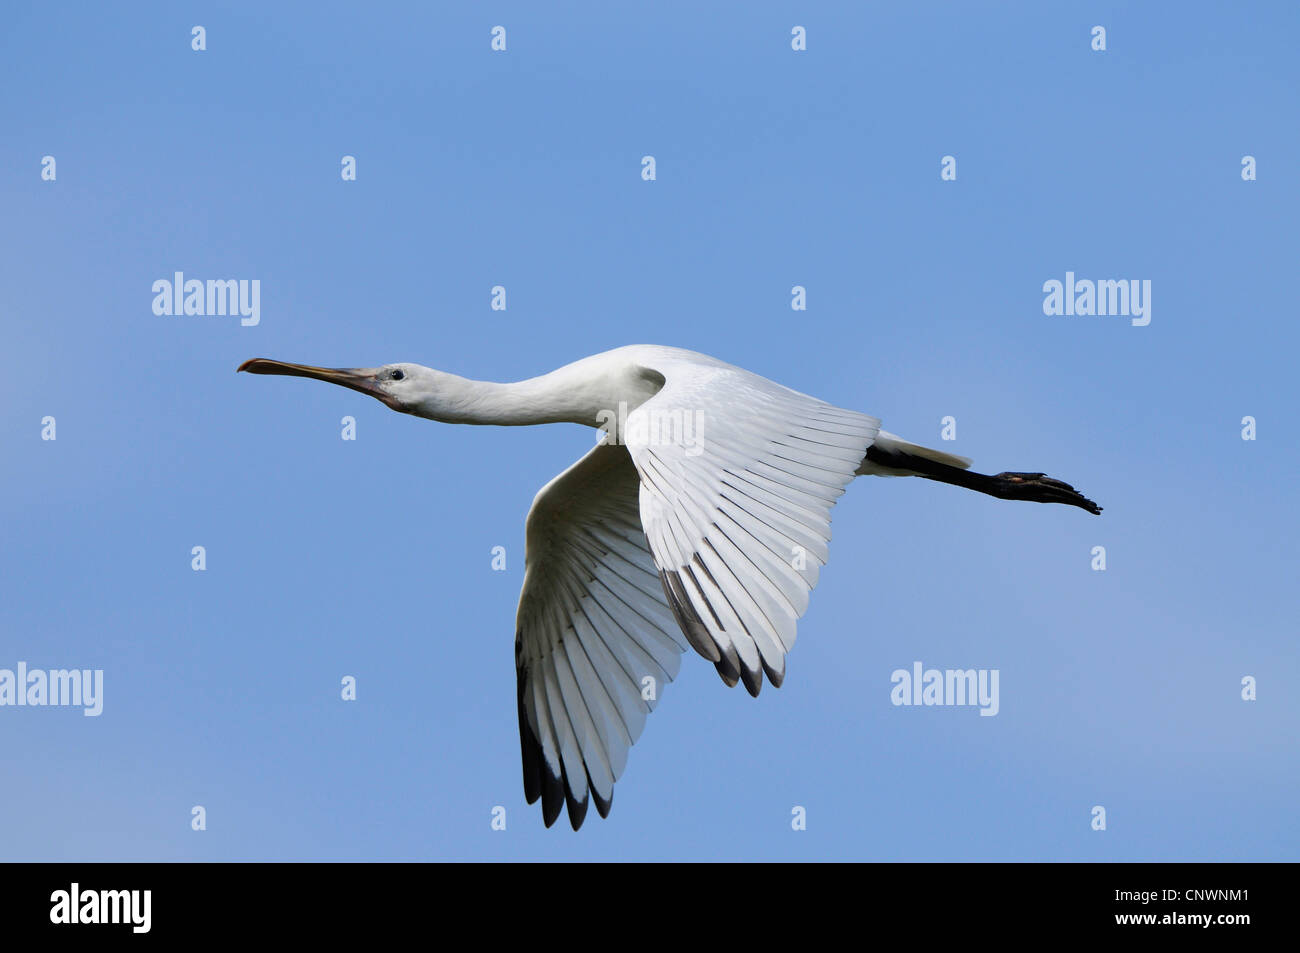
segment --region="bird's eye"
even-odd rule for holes
[[[399,369],[394,369],[390,374],[390,379],[397,381],[403,380],[405,376],[404,372]]]

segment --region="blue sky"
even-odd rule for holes
[[[1294,860],[1300,857],[1297,609],[1295,311],[1300,7],[1279,1],[1232,8],[1211,4],[545,4],[144,4],[7,9],[0,37],[3,341],[0,492],[0,667],[104,669],[104,712],[0,707],[0,858],[27,860],[641,859]],[[235,376],[236,365],[254,355],[342,367],[413,361],[470,377],[512,381],[631,342],[702,350],[838,404],[880,416],[888,430],[974,458],[981,471],[1042,470],[1075,484],[1106,512],[1008,503],[920,480],[858,479],[836,508],[831,553],[780,689],[752,700],[691,654],[633,750],[609,819],[545,830],[520,781],[512,647],[526,512],[536,490],[588,448],[592,435],[575,427],[455,428],[397,415],[361,395],[304,381]],[[914,663],[1000,671],[1000,713],[890,705],[890,673]],[[260,280],[262,320],[153,314],[151,283],[173,275]],[[1042,285],[1066,275],[1152,281],[1152,320],[1044,315]],[[339,700],[341,676],[358,678],[358,701]],[[790,310],[792,286],[807,287],[807,312]],[[340,179],[341,156],[357,157],[357,181]],[[491,571],[491,547],[507,547],[507,571]],[[507,288],[507,311],[489,309],[492,286]],[[793,25],[807,27],[807,51],[790,50]],[[656,156],[657,181],[641,180],[641,156]],[[957,180],[940,181],[942,156],[957,158]],[[493,806],[507,808],[507,831],[489,829]],[[1242,677],[1258,679],[1258,700],[1241,700]],[[205,806],[207,830],[190,830],[192,806]],[[1106,52],[1089,48],[1096,24],[1107,27]],[[807,808],[807,830],[791,830],[792,806]],[[1244,155],[1257,158],[1258,181],[1242,181]],[[946,415],[957,418],[957,441],[939,440]],[[344,415],[356,417],[357,440],[339,438]],[[206,547],[207,570],[191,571],[193,546]],[[191,50],[193,25],[205,26],[207,50]],[[1106,807],[1107,830],[1091,829],[1093,805]],[[1106,547],[1106,571],[1091,570],[1093,546]],[[488,48],[500,23],[508,50]]]

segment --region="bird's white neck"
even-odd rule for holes
[[[569,422],[598,427],[601,412],[617,408],[620,400],[635,406],[658,390],[658,383],[629,381],[627,375],[593,374],[579,362],[542,376],[511,383],[498,383],[468,379],[437,371],[430,394],[410,410],[414,414],[441,422],[480,425],[520,426],[562,422]]]

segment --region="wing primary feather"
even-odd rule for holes
[[[549,828],[555,823],[564,805],[566,786],[561,778],[552,774],[548,769],[544,769],[544,785],[542,791],[543,818],[545,826]]]
[[[581,800],[576,799],[570,791],[571,785],[565,783],[565,799],[567,804],[568,814],[572,828],[575,832],[580,829],[587,813],[589,803],[587,793],[591,788],[587,785]]]
[[[676,571],[660,569],[660,575],[670,607],[679,626],[697,652],[710,661],[717,663],[722,658],[718,648],[710,636],[703,622],[689,602]]]
[[[527,681],[526,671],[522,664],[517,664],[517,695],[523,778],[526,799],[526,803],[532,804],[541,796],[543,785],[543,761],[540,743],[533,733],[528,721],[525,700]]]
[[[784,671],[776,671],[769,663],[765,656],[762,662],[763,669],[774,688],[780,688],[783,682],[784,676]]]
[[[728,651],[722,654],[719,660],[715,663],[715,667],[725,684],[729,687],[733,687],[739,682],[743,669],[733,649],[728,645]]]
[[[613,792],[612,787],[608,799],[602,797],[595,786],[589,783],[589,788],[592,798],[596,805],[598,813],[601,818],[607,818],[611,810],[613,797]]]

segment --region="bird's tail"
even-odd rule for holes
[[[903,466],[909,458],[917,458],[955,468],[968,469],[974,463],[971,459],[914,444],[894,434],[881,430],[876,437],[871,449],[876,450],[876,454],[868,453],[856,471],[857,475],[902,476],[926,475],[920,472],[907,469]],[[890,461],[900,463],[899,467],[889,466]]]

